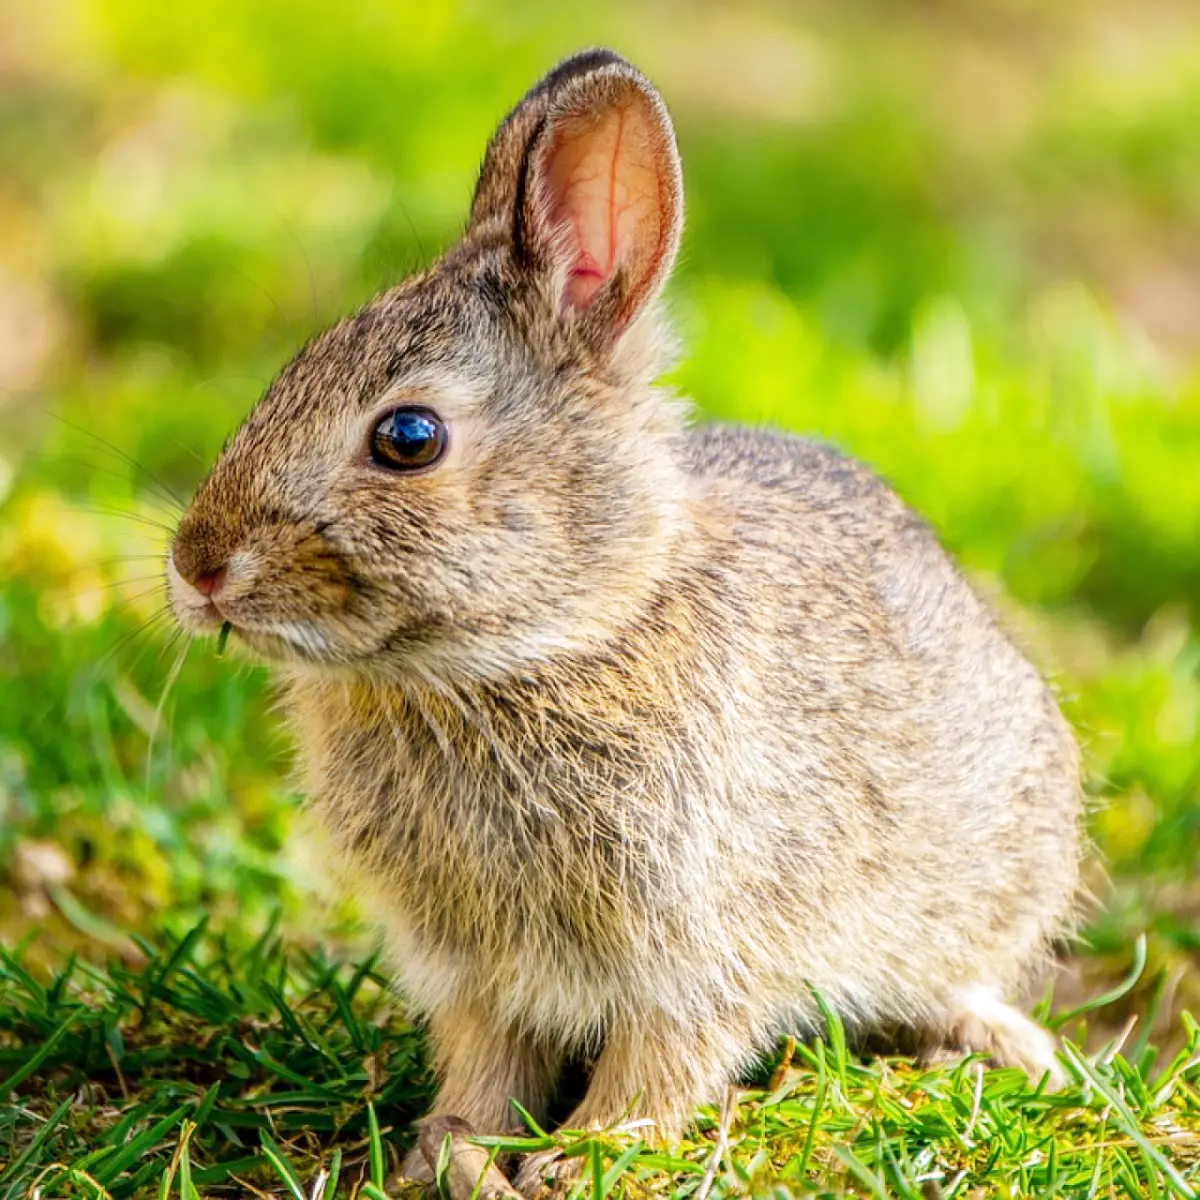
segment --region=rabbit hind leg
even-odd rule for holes
[[[1052,1035],[1015,1007],[1005,1002],[998,993],[981,984],[956,993],[941,1022],[928,1031],[921,1059],[928,1063],[943,1062],[969,1054],[984,1054],[991,1064],[998,1067],[1011,1066],[1023,1069],[1035,1085],[1047,1075],[1049,1090],[1058,1090],[1066,1084],[1067,1078],[1056,1055],[1057,1045]]]

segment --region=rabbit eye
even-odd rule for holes
[[[447,431],[444,423],[432,410],[420,407],[406,407],[393,410],[384,415],[371,432],[370,452],[373,462],[382,467],[397,471],[413,471],[427,468],[435,464],[443,455],[447,442]]]

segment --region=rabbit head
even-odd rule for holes
[[[534,88],[499,127],[486,153],[464,236],[441,260],[311,341],[273,382],[200,487],[176,534],[167,568],[175,612],[188,632],[212,631],[227,621],[250,651],[272,659],[382,673],[442,669],[485,677],[551,652],[585,646],[620,625],[653,588],[666,550],[684,519],[687,486],[672,449],[682,427],[680,405],[650,384],[669,359],[671,344],[657,301],[678,247],[682,218],[681,176],[672,128],[661,98],[639,73],[613,53],[592,50],[565,62]]]

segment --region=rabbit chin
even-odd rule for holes
[[[300,662],[318,665],[332,665],[345,662],[345,653],[340,653],[333,639],[316,622],[305,620],[275,622],[264,628],[245,628],[233,625],[233,636],[255,655],[270,661],[295,663]]]

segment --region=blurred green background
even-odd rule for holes
[[[689,197],[686,244],[670,296],[689,349],[676,380],[711,417],[780,424],[826,436],[869,461],[935,524],[1058,686],[1087,750],[1094,836],[1109,868],[1090,879],[1099,898],[1085,952],[1059,980],[1065,994],[1120,969],[1138,932],[1150,932],[1152,979],[1181,1003],[1199,999],[1200,609],[1200,8],[1186,0],[836,0],[715,6],[646,0],[602,6],[219,0],[174,6],[142,0],[48,0],[0,9],[0,937],[45,956],[128,948],[127,933],[186,928],[201,911],[252,930],[278,907],[297,931],[322,865],[283,850],[294,812],[286,742],[260,671],[172,641],[158,574],[175,507],[276,370],[308,335],[438,253],[460,229],[485,138],[513,101],[559,57],[586,44],[611,43],[658,82],[676,116]]]

